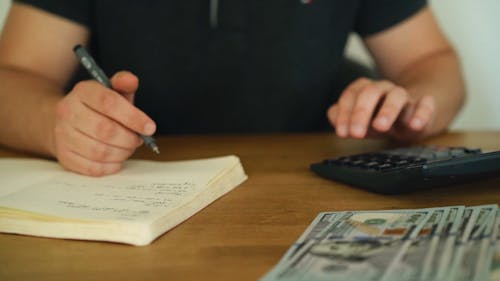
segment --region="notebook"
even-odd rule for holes
[[[238,157],[234,155],[214,158],[169,162],[161,162],[141,160],[130,160],[125,163],[122,171],[118,174],[96,178],[80,175],[66,171],[53,161],[33,159],[0,159],[0,232],[58,238],[109,241],[140,246],[149,244],[158,237],[199,211],[246,180],[246,175]]]

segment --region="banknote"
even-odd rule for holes
[[[482,280],[496,281],[500,281],[500,223],[500,210],[497,211],[495,225],[493,230],[492,237],[490,247],[488,255],[487,267],[489,268],[489,273],[485,273],[486,276],[482,276]]]
[[[432,212],[427,210],[404,210],[345,212],[321,231],[312,239],[306,240],[304,245],[285,263],[280,264],[261,280],[309,280],[313,281],[328,280],[377,280],[381,278],[393,259],[397,255],[407,238],[417,235]]]
[[[431,215],[432,209],[420,209],[418,210],[397,210],[375,211],[347,211],[341,214],[337,220],[326,226],[324,230],[318,234],[320,238],[329,240],[338,239],[347,239],[352,238],[359,239],[376,237],[377,239],[386,240],[401,239],[414,233],[417,226],[423,227],[418,224],[423,222],[421,221]]]
[[[500,211],[497,205],[482,205],[473,207],[455,206],[408,210],[358,211],[323,212],[319,214],[298,239],[289,249],[277,265],[260,280],[264,281],[296,281],[300,280],[315,281],[329,280],[384,281],[500,281]]]
[[[482,268],[486,262],[488,252],[487,251],[490,245],[490,241],[497,210],[496,206],[482,207],[480,213],[474,227],[470,237],[468,242],[464,245],[465,251],[462,263],[458,272],[456,281],[479,281],[483,269]]]
[[[451,248],[447,248],[443,254],[442,258],[450,261],[448,267],[443,267],[441,266],[438,270],[438,274],[435,280],[438,281],[445,281],[452,280],[457,277],[460,265],[463,258],[464,252],[464,246],[467,242],[479,212],[479,208],[466,208],[464,212],[459,230],[457,236],[455,243]]]
[[[279,264],[283,263],[289,259],[299,250],[304,246],[305,242],[311,239],[319,238],[321,233],[323,233],[325,229],[339,218],[344,212],[323,212],[318,214],[311,224],[310,224],[306,230],[293,245],[289,248],[285,254],[279,262]]]
[[[344,212],[324,212],[319,214],[306,230],[299,238],[296,243],[303,243],[303,242],[313,238],[318,237],[320,233],[321,233],[331,224],[341,217]]]
[[[458,267],[452,266],[451,271],[448,271],[446,275],[450,280],[466,281],[479,281],[484,276],[485,266],[490,245],[494,222],[496,217],[497,209],[497,205],[486,205],[473,208],[471,215],[476,212],[477,216],[473,223],[469,219],[468,225],[464,224],[463,231],[464,229],[463,238],[467,236],[467,229],[471,229],[466,244],[460,243],[456,244],[455,263],[460,265]],[[426,223],[417,238],[408,249],[400,263],[396,263],[396,270],[388,269],[392,275],[386,276],[381,280],[430,280],[428,275],[429,269],[423,269],[433,263],[435,248],[430,246],[431,237],[425,233],[434,227],[436,229],[441,226],[437,221],[437,217],[443,218],[444,210],[435,210],[432,216]],[[450,256],[451,251],[447,249],[449,252],[445,255]],[[436,239],[435,245],[440,242]],[[442,219],[441,227],[445,221]],[[434,238],[438,238],[437,234]]]
[[[494,249],[494,242],[496,238],[497,234],[497,220],[498,208],[496,208],[495,211],[490,214],[490,220],[486,227],[485,227],[478,240],[479,241],[479,252],[477,260],[475,262],[475,267],[473,272],[469,273],[469,276],[473,276],[472,281],[486,281],[488,276],[491,263],[492,253],[492,249]]]
[[[415,239],[408,241],[409,245],[406,247],[403,246],[400,259],[396,258],[394,262],[393,268],[389,268],[383,280],[391,280],[408,281],[427,280],[430,270],[430,268],[434,260],[438,244],[445,225],[446,221],[451,210],[457,211],[458,208],[464,208],[462,207],[446,207],[433,210],[431,215],[422,228]]]
[[[478,206],[467,208],[466,211],[472,210],[471,216],[467,220],[466,225],[461,228],[461,232],[459,234],[459,239],[456,244],[451,265],[447,274],[446,280],[450,281],[465,280],[469,281],[473,280],[476,266],[476,262],[479,257],[479,245],[480,245],[483,232],[487,229],[489,225],[494,223],[494,215],[496,214],[497,206],[495,205],[487,205],[485,206]]]
[[[464,220],[464,216],[469,218],[472,213],[472,210],[468,210],[466,215],[464,206],[454,208],[450,209],[445,222],[444,230],[441,234],[434,259],[429,268],[421,278],[421,280],[441,280],[445,278],[447,269],[451,262],[453,252],[457,237]]]

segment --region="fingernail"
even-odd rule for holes
[[[345,125],[339,125],[336,129],[337,134],[342,137],[345,137],[347,134],[347,126]]]
[[[147,123],[144,127],[144,131],[146,135],[151,135],[155,132],[156,128],[155,124],[151,123]]]
[[[411,127],[415,129],[420,129],[422,127],[423,123],[421,119],[417,118],[413,118],[413,120],[411,122]]]
[[[364,135],[365,131],[364,127],[358,124],[356,124],[351,127],[351,133],[352,131],[353,135],[358,136],[360,137]]]
[[[376,122],[377,122],[379,126],[386,128],[387,127],[389,122],[387,117],[379,117]]]

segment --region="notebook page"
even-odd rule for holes
[[[2,158],[0,160],[0,197],[22,190],[24,187],[32,185],[38,182],[44,181],[57,176],[64,172],[57,162],[53,161],[37,159]]]
[[[153,220],[194,196],[214,177],[237,164],[240,160],[233,156],[208,159],[178,162],[158,162],[138,160],[130,160],[119,174],[98,178],[87,177],[67,172],[64,175],[41,182],[19,191],[0,198],[0,207],[4,207],[45,214],[51,216],[87,220],[114,221],[126,221],[133,222]]]

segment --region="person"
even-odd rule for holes
[[[441,32],[425,0],[344,1],[307,0],[255,1],[247,0],[163,1],[21,0],[13,3],[0,40],[0,132],[2,145],[56,158],[64,168],[84,175],[98,176],[116,173],[142,142],[137,135],[170,134],[299,132],[321,130],[328,121],[340,138],[362,138],[377,135],[403,140],[416,140],[438,134],[447,128],[464,102],[464,87],[456,53]],[[359,33],[373,56],[384,79],[358,78],[338,94],[333,90],[347,37],[350,31]],[[81,68],[71,49],[78,44],[87,46],[103,69],[112,76],[112,91],[81,74]]]

